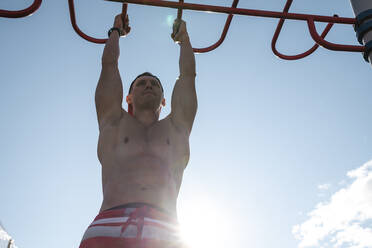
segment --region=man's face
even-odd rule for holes
[[[133,105],[147,108],[153,108],[157,109],[163,102],[163,94],[161,86],[159,81],[155,78],[151,76],[142,76],[137,79],[134,83],[130,95],[130,100]]]

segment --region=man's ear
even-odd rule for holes
[[[164,99],[163,97],[161,104],[164,108],[166,104],[166,102],[165,97]]]
[[[126,96],[126,101],[128,105],[131,104],[132,104],[132,98],[131,94],[130,94]]]

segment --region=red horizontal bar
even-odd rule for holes
[[[136,4],[153,6],[173,8],[177,9],[179,8],[192,10],[199,11],[207,11],[215,13],[220,13],[242,15],[255,16],[262,17],[281,18],[297,20],[302,20],[306,21],[310,18],[315,21],[322,22],[327,22],[345,24],[356,24],[356,18],[350,18],[327,16],[315,15],[292,13],[287,13],[272,11],[258,10],[250,9],[234,8],[217,6],[186,3],[182,3],[162,0],[105,0],[105,1]]]
[[[19,18],[28,16],[35,12],[40,6],[42,2],[42,0],[36,0],[27,8],[22,10],[14,11],[4,10],[0,9],[0,17],[13,18]]]

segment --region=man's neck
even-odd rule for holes
[[[141,111],[135,111],[134,113],[134,117],[141,123],[145,126],[149,126],[159,120],[160,110],[156,111],[150,110],[143,110]]]

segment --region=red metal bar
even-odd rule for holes
[[[125,20],[126,14],[127,16],[127,11],[128,5],[124,3],[123,2],[122,9],[122,16]]]
[[[183,14],[182,8],[178,8],[177,19],[182,19],[182,12]],[[179,0],[180,3],[184,3],[184,0]]]
[[[127,17],[127,12],[128,4],[123,3],[122,7],[122,11],[121,18],[122,16],[123,25],[125,25],[126,15]],[[129,28],[129,32],[127,29],[126,32],[127,30],[129,34],[130,30],[130,27],[127,28]]]
[[[345,45],[332,43],[325,40],[319,35],[316,29],[315,24],[313,19],[309,18],[307,21],[310,33],[312,37],[317,43],[318,44],[327,49],[337,51],[359,52],[363,52],[365,51],[365,47],[363,46]]]
[[[319,45],[331,50],[360,52],[366,49],[362,46],[342,45],[329,42],[324,39],[334,23],[345,24],[356,24],[356,18],[349,18],[334,16],[327,16],[292,13],[287,13],[293,0],[288,0],[283,12],[259,10],[236,8],[237,4],[239,0],[234,1],[232,8],[219,6],[185,3],[184,0],[179,0],[179,2],[174,2],[163,0],[106,0],[106,1],[137,4],[173,8],[178,9],[177,18],[181,18],[183,9],[212,12],[217,13],[225,13],[229,15],[222,34],[220,40],[210,47],[199,49],[194,49],[195,52],[208,52],[218,47],[224,40],[234,14],[242,15],[277,18],[281,18],[273,38],[272,45],[273,52],[278,56],[285,59],[297,59],[305,57],[311,54],[317,49]],[[317,44],[307,51],[301,54],[292,56],[284,55],[278,52],[275,46],[277,40],[283,25],[286,19],[299,20],[307,21],[311,36]],[[76,24],[73,4],[73,0],[69,0],[71,21],[76,32],[85,39],[97,43],[105,43],[106,39],[96,39],[88,36],[81,32]],[[318,34],[315,27],[315,21],[320,22],[328,22],[327,26],[321,35]]]
[[[102,44],[106,43],[107,39],[97,39],[93,37],[87,35],[81,31],[76,22],[76,18],[74,4],[74,0],[68,0],[69,5],[70,17],[71,22],[74,29],[76,33],[84,39],[91,42],[95,43]]]
[[[0,9],[0,17],[13,18],[19,18],[28,16],[34,13],[40,6],[42,2],[42,0],[36,0],[27,8],[22,10],[16,11],[12,11],[4,10]]]
[[[233,16],[234,15],[230,14],[229,15],[226,21],[223,31],[219,40],[214,44],[208,47],[204,48],[193,48],[193,51],[196,53],[205,53],[213,50],[220,46],[223,42],[226,36],[232,20]],[[182,8],[179,8],[178,11],[177,15],[177,19],[182,19]],[[234,0],[232,6],[234,9],[237,5],[239,1],[240,0]],[[179,0],[180,3],[182,3],[185,1],[183,0]]]
[[[264,17],[279,18],[281,19],[273,38],[272,47],[275,54],[282,58],[289,59],[297,59],[305,57],[309,55],[317,49],[317,45],[314,46],[309,50],[301,54],[293,56],[288,56],[280,54],[275,48],[275,44],[285,19],[300,20],[307,21],[310,33],[315,42],[319,45],[331,50],[344,51],[352,51],[359,52],[364,49],[364,47],[358,46],[344,45],[332,43],[324,40],[325,36],[329,31],[334,23],[345,24],[356,24],[356,18],[347,18],[335,16],[325,16],[304,14],[292,13],[288,13],[289,8],[291,1],[288,0],[286,8],[288,7],[287,11],[280,12],[272,11],[245,9],[233,7],[232,8],[217,6],[185,3],[179,2],[174,2],[163,0],[106,0],[106,1],[136,4],[171,8],[195,10],[198,11],[205,11],[217,13],[224,13],[232,15],[234,14],[243,15]],[[328,24],[321,36],[317,33],[314,22],[327,22]],[[215,46],[211,46],[209,50],[207,49],[201,52],[211,51],[216,48]]]
[[[121,13],[124,17],[124,19],[127,14],[128,8],[128,4],[124,3],[123,2],[123,7],[121,9]]]
[[[214,13],[220,13],[242,15],[264,17],[281,18],[306,21],[311,17],[314,21],[321,22],[327,22],[345,24],[356,24],[356,18],[350,18],[338,17],[315,15],[292,13],[287,13],[272,11],[258,10],[250,9],[234,8],[217,6],[186,3],[182,3],[163,0],[105,0],[105,1],[136,4],[170,8],[179,9],[179,8],[198,11],[206,11]]]
[[[74,4],[74,0],[68,0],[69,5],[70,17],[72,25],[77,34],[86,40],[94,43],[101,44],[105,44],[107,40],[108,39],[98,39],[87,35],[81,31],[76,22],[76,18]],[[124,20],[127,12],[127,4],[123,3],[122,12],[123,18]]]
[[[271,45],[273,53],[277,56],[282,59],[289,60],[296,60],[304,58],[310,55],[318,49],[319,45],[318,43],[314,44],[314,46],[305,52],[302,53],[297,55],[285,55],[279,52],[276,48],[276,44],[281,31],[285,20],[284,18],[280,18],[279,22],[274,35],[272,41]],[[334,23],[329,23],[326,27],[321,36],[324,39],[332,27]],[[288,0],[283,10],[283,13],[288,13],[290,7],[293,1],[294,0]]]
[[[196,53],[203,53],[211,51],[215,49],[221,45],[225,39],[226,36],[230,26],[233,16],[233,14],[229,14],[229,15],[226,21],[223,31],[219,40],[214,44],[208,47],[204,48],[193,48],[193,51]],[[240,0],[234,0],[233,5],[232,3],[232,8],[236,8],[239,1]]]

